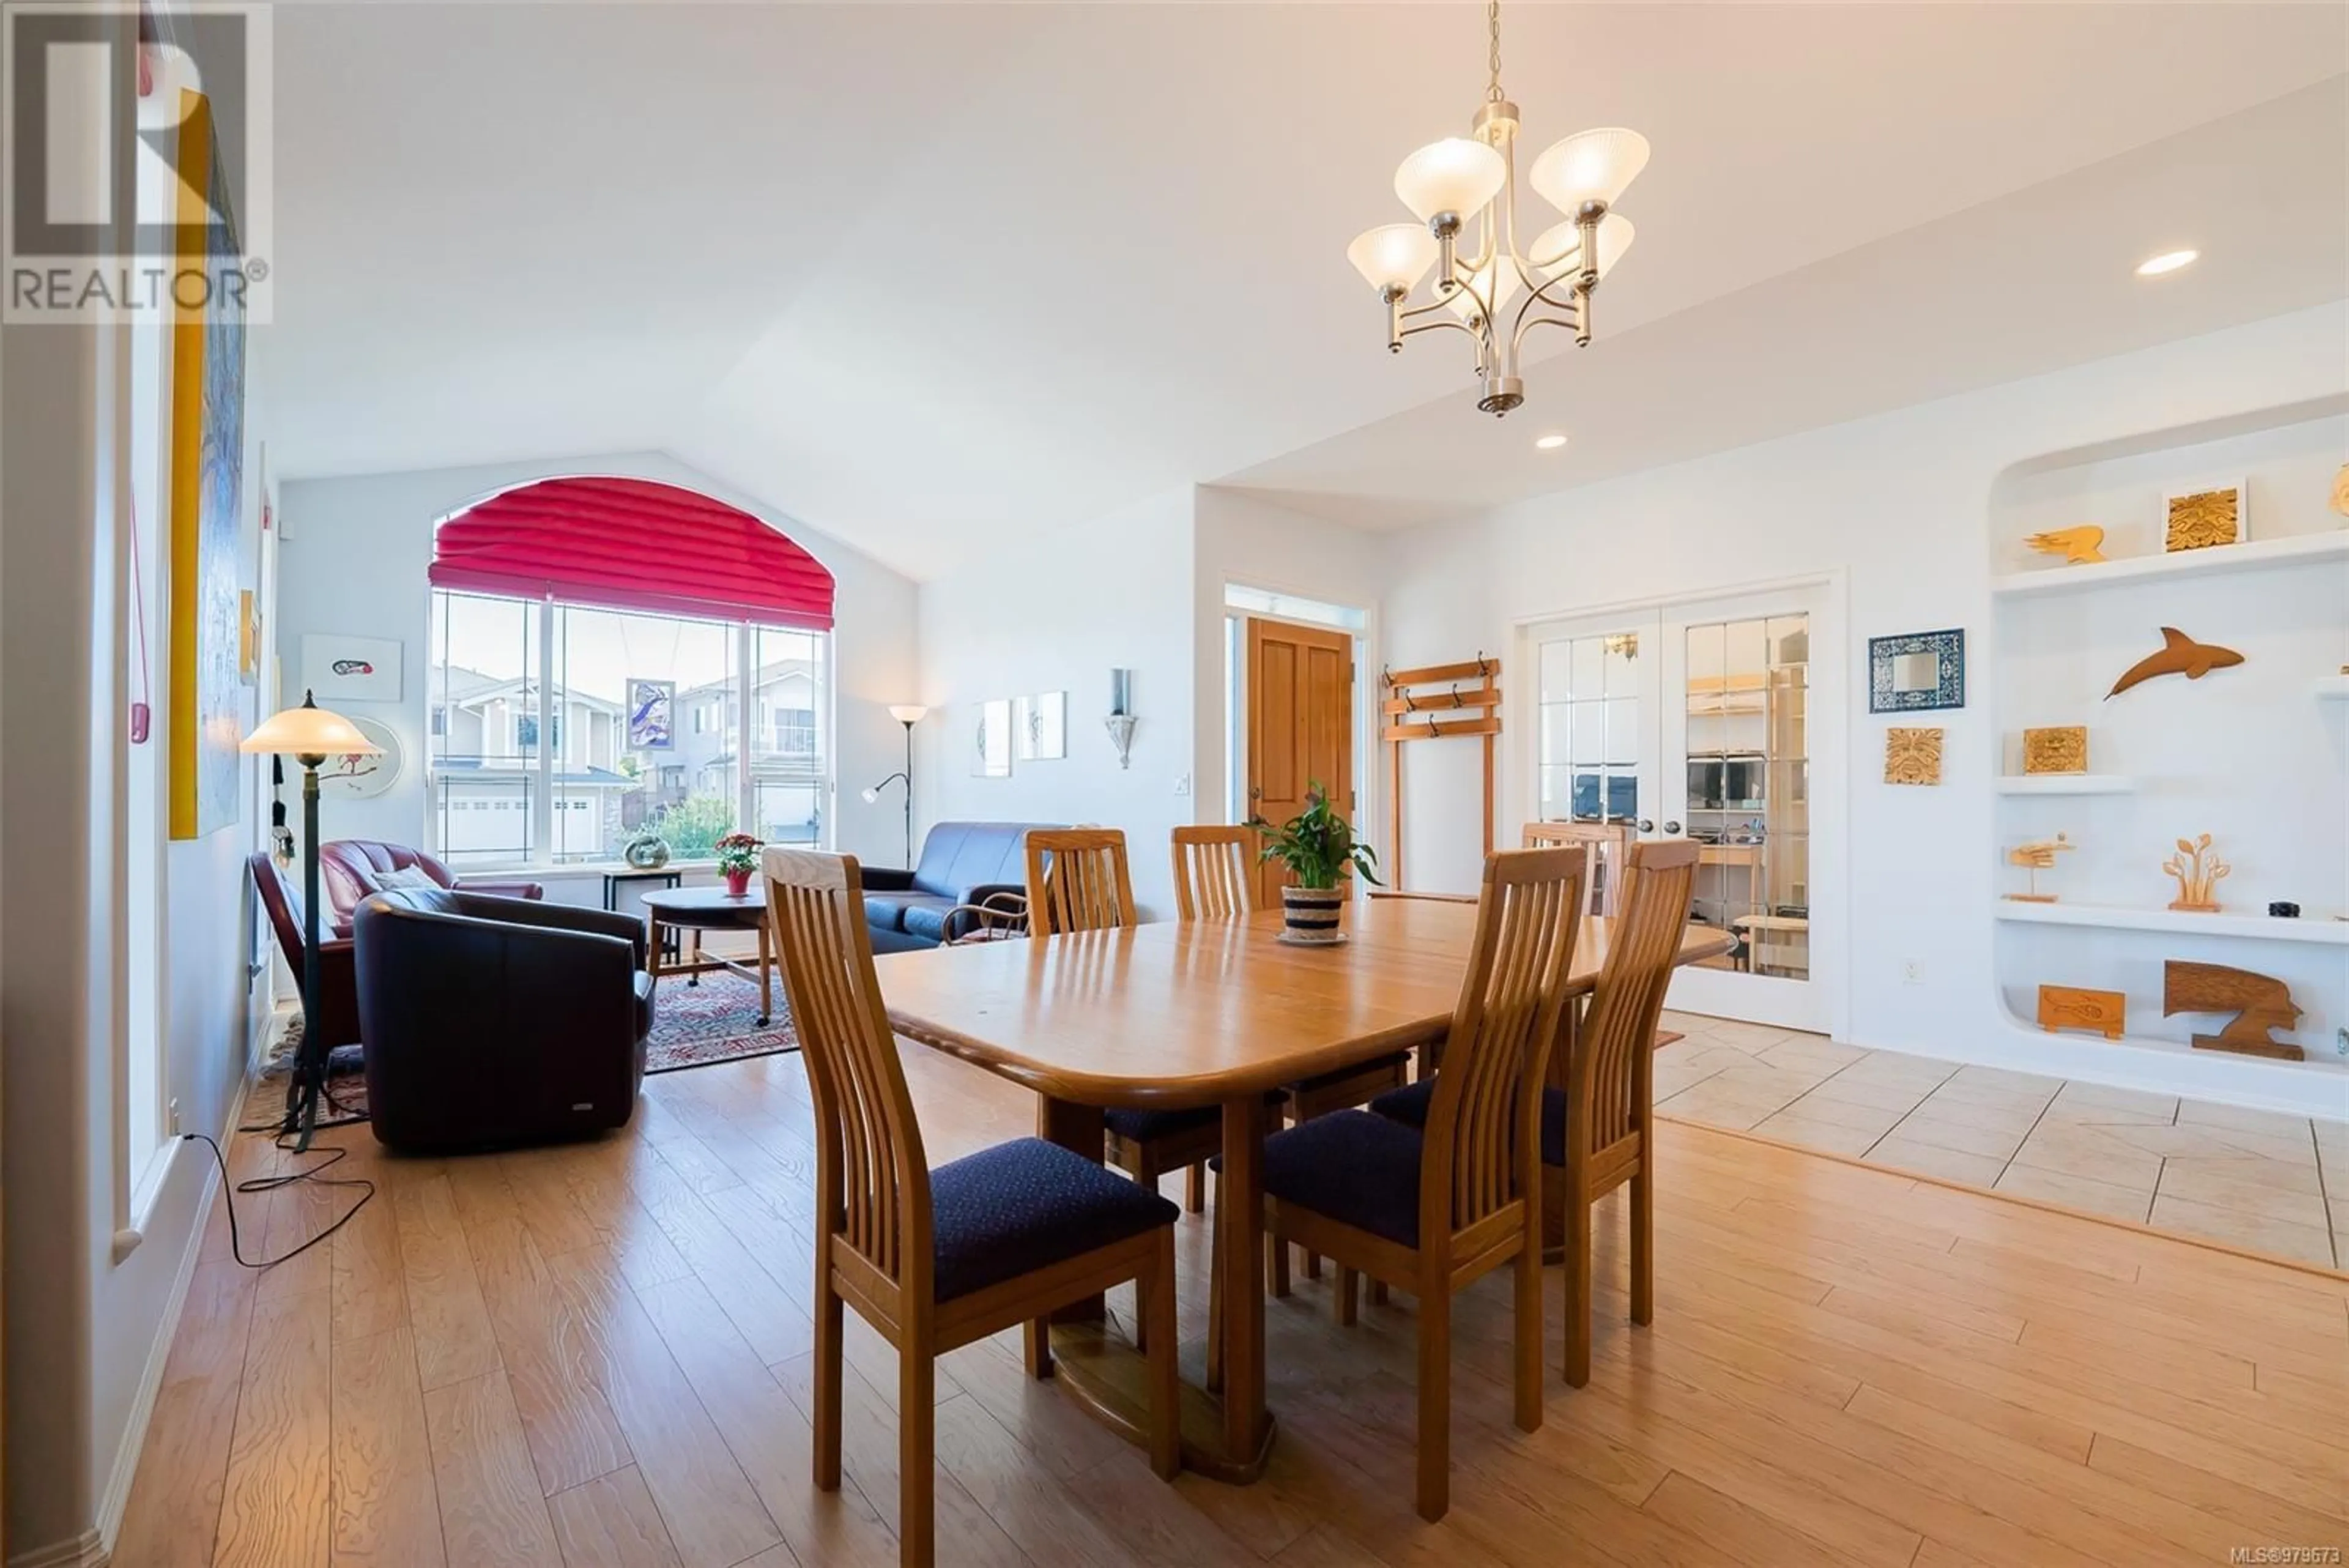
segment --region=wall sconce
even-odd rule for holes
[[[1112,668],[1111,711],[1103,722],[1118,754],[1122,769],[1130,768],[1130,751],[1137,721],[1132,711],[1131,700],[1133,671],[1129,669]]]

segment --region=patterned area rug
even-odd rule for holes
[[[778,980],[772,987],[773,1012],[766,1028],[758,1026],[758,988],[754,983],[726,971],[701,973],[698,987],[680,977],[664,977],[658,985],[654,1025],[647,1047],[647,1074],[651,1075],[798,1050],[799,1044]]]

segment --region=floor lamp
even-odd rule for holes
[[[244,754],[292,754],[303,768],[304,950],[302,984],[304,1028],[288,1090],[284,1134],[296,1135],[295,1153],[306,1150],[313,1135],[326,1076],[326,1054],[322,1030],[319,911],[319,769],[330,756],[381,754],[381,750],[344,716],[319,708],[306,691],[304,703],[274,715],[240,743]]]
[[[895,773],[862,792],[862,797],[866,804],[877,803],[881,791],[892,783],[903,780],[905,791],[905,862],[909,868],[913,866],[911,776],[913,728],[927,712],[926,707],[919,705],[892,705],[888,710],[890,715],[904,726],[905,738],[905,763],[904,770]]]

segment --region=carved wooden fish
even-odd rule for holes
[[[2099,526],[2084,524],[2066,529],[2040,533],[2028,537],[2025,542],[2029,547],[2039,552],[2064,556],[2067,564],[2100,563],[2105,560],[2100,549],[2105,531]]]
[[[2106,700],[2147,680],[2168,674],[2183,674],[2190,680],[2198,680],[2214,669],[2240,665],[2245,661],[2241,653],[2220,646],[2199,644],[2174,627],[2161,628],[2165,647],[2127,670],[2109,691]]]

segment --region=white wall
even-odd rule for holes
[[[134,379],[129,335],[55,326],[8,327],[0,583],[0,1106],[5,1106],[5,1352],[6,1541],[11,1558],[103,1550],[119,1518],[214,1180],[209,1152],[175,1144],[119,1236],[116,1210],[131,1159],[120,1141],[129,968],[153,960],[131,951],[119,896],[134,854],[155,855],[164,824],[131,815],[130,773],[162,764],[171,696],[161,583],[146,578],[154,738],[130,747],[125,707],[136,686],[125,650],[127,535],[137,454],[130,436]],[[251,898],[242,862],[258,829],[250,809],[206,838],[162,845],[161,1093],[177,1102],[183,1128],[219,1135],[234,1111],[247,1064]],[[239,585],[257,589],[264,389],[248,381]],[[141,530],[165,526],[162,507],[140,507]],[[245,692],[246,722],[259,693]]]
[[[933,710],[916,731],[916,840],[932,821],[973,819],[1100,824],[1126,831],[1136,898],[1147,918],[1172,917],[1168,830],[1195,820],[1197,794],[1177,794],[1177,783],[1206,788],[1194,773],[1194,491],[1187,484],[1040,540],[1019,545],[919,589],[920,700]],[[1015,763],[1008,779],[971,776],[972,739],[981,702],[1064,689],[1069,694],[1067,759]],[[1129,768],[1122,769],[1103,728],[1112,667],[1133,670],[1133,711],[1138,717]],[[895,846],[874,864],[897,864]]]
[[[1516,627],[1586,608],[1843,569],[1848,576],[1849,617],[1841,654],[1853,679],[1848,831],[1852,857],[1847,1033],[1857,1041],[2109,1081],[2163,1083],[2251,1103],[2305,1106],[2341,1115],[2338,1077],[2198,1053],[2171,1058],[2016,1031],[1992,985],[1996,855],[1992,787],[2001,749],[1989,700],[1990,580],[1994,558],[1989,534],[1992,491],[2005,469],[2042,454],[2340,393],[2349,386],[2349,310],[2336,304],[1905,410],[1539,498],[1475,518],[1416,530],[1397,541],[1385,607],[1386,657],[1399,664],[1454,658],[1477,647],[1514,646]],[[1883,719],[1857,711],[1861,663],[1869,636],[1956,626],[1969,631],[1970,704],[1930,718],[1945,729],[1945,785],[1935,790],[1880,784]],[[1421,885],[1470,884],[1475,846],[1448,826],[1478,811],[1474,748],[1423,747],[1412,759],[1407,850]],[[1522,724],[1504,736],[1503,823],[1524,820],[1531,795],[1531,754]],[[1902,982],[1911,961],[1922,978]]]
[[[290,692],[299,680],[301,639],[305,633],[332,632],[397,639],[403,644],[402,696],[397,704],[348,703],[351,714],[384,721],[398,734],[408,759],[400,780],[380,798],[328,802],[321,833],[329,837],[365,837],[428,846],[423,763],[427,709],[432,535],[437,520],[487,493],[526,480],[572,474],[624,475],[685,485],[759,516],[807,549],[833,574],[836,585],[833,679],[837,701],[833,763],[840,788],[831,806],[837,848],[885,864],[895,863],[902,836],[901,806],[894,795],[870,806],[858,796],[863,784],[901,765],[904,732],[885,711],[916,685],[914,585],[854,549],[758,504],[668,456],[656,452],[286,483],[283,491],[276,646]]]

